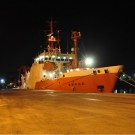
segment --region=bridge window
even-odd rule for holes
[[[59,61],[61,60],[57,58],[56,60]]]
[[[46,57],[45,60],[48,60],[48,57]]]

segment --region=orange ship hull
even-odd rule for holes
[[[42,89],[59,90],[71,91],[82,92],[108,92],[112,93],[114,89],[117,79],[118,73],[111,73],[107,74],[102,74],[94,75],[80,76],[72,77],[62,78],[51,80],[46,80],[38,82],[36,82],[35,89]]]

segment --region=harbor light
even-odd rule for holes
[[[93,59],[91,58],[86,58],[85,61],[85,65],[87,66],[91,66],[93,63]]]
[[[5,81],[2,77],[2,79],[0,79],[0,83],[3,84],[5,83]]]

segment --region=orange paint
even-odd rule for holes
[[[73,91],[80,92],[113,92],[117,79],[116,75],[118,75],[115,73],[109,74],[92,75],[86,76],[79,76],[75,77],[63,78],[52,80],[48,80],[37,82],[35,86],[35,89],[42,89],[59,90]]]

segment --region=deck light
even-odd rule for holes
[[[93,63],[93,59],[91,58],[86,58],[85,61],[86,66],[91,66]]]

